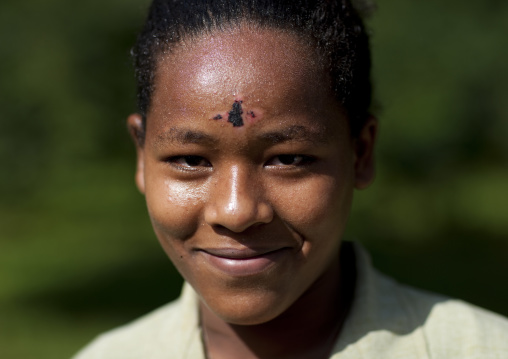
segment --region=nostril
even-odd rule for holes
[[[237,241],[242,242],[242,238],[245,236],[252,238],[252,235],[259,232],[262,227],[270,225],[269,223],[261,222],[257,222],[255,223],[251,223],[242,226],[238,224],[234,225],[230,224],[225,225],[217,223],[211,224],[211,228],[216,235],[232,238],[235,238]]]
[[[209,225],[215,228],[225,228],[230,231],[238,233],[242,232],[251,226],[255,226],[260,223],[266,223],[270,222],[273,215],[271,206],[264,197],[263,186],[252,177],[252,172],[247,168],[243,168],[240,166],[232,166],[229,171],[222,172],[221,175],[216,177],[216,185],[208,200],[205,210],[205,222]]]
[[[210,206],[205,212],[205,222],[216,230],[224,230],[231,232],[239,233],[244,231],[251,227],[256,227],[259,225],[268,223],[272,221],[273,212],[268,204],[255,201],[255,203],[243,204],[239,206],[235,206],[235,210],[231,210],[227,204],[222,206]]]
[[[223,225],[219,224],[212,224],[212,227],[219,233],[223,233],[229,231],[228,228]]]

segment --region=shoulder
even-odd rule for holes
[[[197,307],[195,303],[196,298],[190,286],[185,285],[182,295],[176,300],[124,326],[114,329],[99,336],[77,354],[73,359],[98,359],[159,358],[166,357],[177,358],[183,353],[188,352],[191,346],[200,337],[197,316]]]
[[[400,304],[399,315],[406,317],[406,333],[412,342],[422,347],[421,353],[426,352],[421,358],[438,359],[480,359],[508,358],[508,319],[500,315],[459,300],[413,288],[399,283],[380,274],[380,281],[390,282],[385,285],[391,288],[396,302]]]
[[[152,347],[158,342],[157,337],[163,327],[171,324],[178,310],[179,302],[175,301],[156,310],[126,325],[107,332],[100,335],[74,357],[75,359],[122,358],[128,357],[137,358],[143,357],[146,352],[146,347]]]
[[[393,279],[380,273],[372,267],[368,254],[359,246],[355,244],[355,252],[358,276],[353,306],[336,348],[340,358],[391,358],[396,357],[426,359],[483,359],[508,358],[508,319],[496,314],[459,300],[413,288],[399,283]]]
[[[508,358],[508,319],[504,317],[460,300],[445,298],[410,288],[401,286],[399,294],[407,304],[407,310],[413,312],[416,318],[420,322],[421,334],[427,346],[430,358],[476,358],[480,359],[495,358]]]

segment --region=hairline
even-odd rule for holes
[[[148,97],[149,101],[145,109],[145,113],[141,113],[143,120],[143,126],[146,126],[147,117],[152,103],[153,95],[156,89],[156,79],[159,72],[159,68],[165,56],[169,56],[178,55],[178,51],[189,47],[191,48],[206,36],[214,36],[217,34],[247,30],[266,30],[278,32],[294,37],[296,40],[301,42],[300,45],[314,51],[312,55],[316,60],[316,64],[322,67],[318,70],[324,72],[332,95],[342,108],[344,105],[336,97],[331,76],[331,59],[317,45],[317,40],[312,38],[312,34],[307,34],[303,31],[294,30],[294,26],[282,26],[266,22],[256,21],[256,19],[241,18],[227,21],[219,25],[215,24],[210,28],[205,28],[189,31],[183,36],[176,41],[171,42],[167,41],[162,45],[154,46],[153,58],[153,68],[149,95]]]

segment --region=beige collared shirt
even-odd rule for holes
[[[373,269],[368,254],[358,245],[354,245],[357,267],[357,282],[353,304],[330,358],[337,359],[508,359],[508,319],[463,302],[413,289],[398,283]],[[102,335],[76,355],[73,359],[205,359],[198,316],[198,298],[190,285],[185,284],[180,298],[129,324]]]

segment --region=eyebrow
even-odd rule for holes
[[[283,129],[279,130],[262,133],[259,137],[262,140],[268,142],[273,145],[282,143],[290,141],[294,141],[309,142],[316,144],[325,144],[329,142],[331,135],[325,128],[313,129],[303,126],[298,125],[294,125]]]
[[[200,131],[188,129],[182,129],[173,127],[158,135],[155,142],[155,146],[160,147],[164,144],[168,142],[172,143],[187,144],[199,144],[212,146],[217,144],[218,140],[214,137],[210,135]]]
[[[292,141],[305,142],[310,142],[314,144],[325,144],[329,142],[331,136],[330,131],[326,131],[326,128],[320,128],[316,129],[298,125],[293,125],[288,127],[272,131],[264,132],[255,136],[257,139],[272,145],[280,144],[286,142]],[[219,141],[217,138],[199,130],[184,129],[172,127],[157,136],[154,145],[157,147],[163,147],[166,143],[191,144],[198,144],[211,147],[217,145]]]

